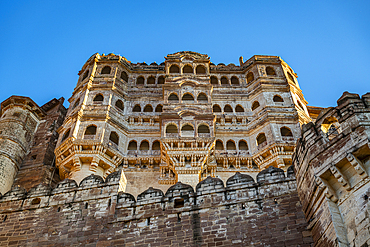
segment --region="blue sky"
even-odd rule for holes
[[[256,54],[261,55],[279,55],[297,72],[300,86],[309,105],[326,107],[336,105],[336,101],[345,90],[363,95],[370,90],[370,86],[368,58],[370,57],[370,1],[365,1],[66,1],[0,1],[0,51],[2,55],[0,62],[0,102],[12,95],[29,96],[40,106],[53,98],[63,97],[69,99],[78,79],[77,74],[87,59],[94,53],[113,53],[122,55],[132,62],[162,62],[167,54],[185,50],[190,50],[210,55],[212,63],[238,64],[238,57],[243,56],[245,60]]]

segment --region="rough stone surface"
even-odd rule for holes
[[[312,246],[313,241],[309,233],[296,190],[295,177],[282,177],[268,184],[251,183],[250,179],[241,179],[238,184],[234,183],[232,187],[219,186],[222,181],[212,178],[208,178],[198,185],[196,195],[191,186],[180,183],[175,184],[164,194],[161,190],[150,188],[139,195],[137,200],[130,194],[118,191],[120,175],[102,182],[100,177],[93,175],[84,179],[79,187],[73,180],[63,180],[51,191],[42,185],[36,186],[27,193],[18,186],[0,199],[0,246],[151,246]],[[179,205],[177,201],[180,197],[186,199]],[[262,191],[269,191],[268,196]],[[243,173],[235,176],[245,176]]]
[[[317,246],[343,246],[364,247],[370,245],[370,234],[369,213],[370,208],[369,197],[370,147],[369,142],[370,138],[370,98],[368,93],[361,98],[356,94],[345,92],[338,102],[338,106],[325,109],[320,113],[315,122],[303,126],[302,136],[297,143],[296,151],[293,157],[297,180],[298,193],[303,206],[303,210],[308,221],[310,230]]]

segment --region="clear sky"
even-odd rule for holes
[[[370,1],[242,1],[80,1],[0,1],[0,51],[2,55],[0,62],[0,102],[13,95],[30,96],[39,106],[54,98],[69,98],[77,82],[78,72],[89,57],[95,53],[113,53],[123,55],[131,62],[161,63],[167,54],[187,50],[208,54],[213,63],[238,64],[238,57],[243,56],[245,60],[254,55],[278,55],[290,65],[298,75],[298,81],[309,105],[328,107],[336,105],[336,100],[346,91],[362,94],[370,91],[369,66],[370,50]]]

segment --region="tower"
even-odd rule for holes
[[[29,151],[36,130],[40,122],[45,115],[44,111],[40,108],[29,97],[12,96],[1,103],[0,134],[0,193],[3,194],[10,190],[11,186],[24,158]]]
[[[105,56],[101,58],[99,54],[95,54],[87,61],[79,73],[80,77],[72,96],[69,100],[70,104],[65,120],[62,126],[59,130],[60,135],[55,152],[56,156],[56,165],[59,169],[61,179],[70,178],[79,182],[88,175],[95,174],[105,178],[111,173],[114,172],[121,163],[123,158],[122,154],[124,149],[119,143],[125,143],[126,132],[124,124],[118,120],[122,117],[122,113],[119,108],[123,108],[123,104],[124,98],[122,73],[125,71],[118,67],[118,65],[121,59],[126,60],[122,57],[111,55]],[[119,102],[121,107],[115,108],[113,104]]]

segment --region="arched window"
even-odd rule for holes
[[[226,105],[224,108],[224,112],[233,112],[233,110],[230,105]]]
[[[235,109],[236,112],[244,112],[244,108],[242,106],[238,105],[237,105]]]
[[[149,104],[144,107],[144,112],[153,112],[153,107]]]
[[[268,66],[267,68],[266,66],[266,74],[269,75],[276,75],[276,73],[274,69],[272,67]]]
[[[131,140],[129,143],[128,148],[128,150],[137,150],[137,142],[135,140]]]
[[[160,150],[160,142],[157,140],[153,142],[152,146],[152,150]]]
[[[74,104],[72,109],[75,109],[80,103],[80,99],[77,99]]]
[[[170,66],[169,73],[180,73],[180,71],[179,66],[178,66],[174,64]]]
[[[288,73],[287,71],[288,77],[294,84],[295,82],[293,75],[289,72]]]
[[[253,72],[249,72],[247,75],[247,83],[249,83],[253,81],[254,80],[254,76]]]
[[[117,133],[112,131],[110,134],[109,140],[117,145],[119,145],[119,137]]]
[[[227,141],[227,142],[226,146],[227,150],[236,150],[236,146],[234,142],[231,140]]]
[[[128,76],[126,72],[124,71],[122,71],[120,77],[120,78],[126,82],[128,82]]]
[[[135,112],[141,112],[141,106],[138,104],[136,104],[133,109],[132,111]]]
[[[239,79],[235,76],[234,75],[231,79],[231,84],[235,85],[239,85]]]
[[[206,74],[206,68],[204,66],[200,65],[199,64],[196,68],[196,74]]]
[[[121,100],[117,100],[115,104],[115,106],[119,109],[123,111],[124,109],[124,105],[122,101]]]
[[[194,101],[194,99],[193,95],[189,93],[185,93],[182,97],[182,101]]]
[[[166,133],[178,133],[178,129],[176,125],[174,124],[170,124],[166,126]]]
[[[142,150],[149,150],[149,142],[145,140],[141,142],[139,149]]]
[[[111,72],[111,67],[110,66],[106,66],[101,70],[101,74],[110,74]]]
[[[281,96],[277,95],[276,94],[273,98],[273,101],[276,102],[284,102],[283,98]]]
[[[164,84],[165,81],[165,77],[163,76],[159,76],[158,79],[158,84]]]
[[[82,78],[82,81],[86,79],[88,77],[89,71],[88,69],[84,74]]]
[[[171,93],[168,98],[169,101],[179,101],[178,95],[175,93]]]
[[[186,124],[182,126],[181,131],[194,131],[194,130],[193,126],[189,124]]]
[[[253,111],[259,107],[260,105],[258,101],[254,101],[252,105],[252,109],[251,107],[252,111]]]
[[[221,112],[221,110],[220,106],[216,104],[217,105],[213,105],[213,112]]]
[[[155,77],[151,76],[147,79],[147,84],[155,84]]]
[[[293,135],[290,129],[286,127],[281,127],[280,130],[281,136],[283,136],[292,137]]]
[[[221,84],[224,85],[228,85],[229,84],[228,79],[227,77],[222,77],[221,80]]]
[[[198,127],[198,133],[210,133],[210,129],[209,129],[208,125],[202,124],[201,123]]]
[[[224,150],[223,142],[221,140],[217,140],[216,142],[215,149],[218,150]]]
[[[62,142],[68,138],[70,134],[70,129],[69,129],[66,131],[65,132],[61,141]]]
[[[156,106],[155,111],[156,112],[162,112],[163,110],[163,106],[160,104]]]
[[[137,78],[136,83],[138,85],[144,85],[144,81],[145,81],[143,76],[141,76]]]
[[[91,125],[87,127],[85,131],[84,135],[95,135],[97,130],[97,127],[95,125]]]
[[[183,73],[193,73],[193,68],[189,65],[185,65],[183,68]]]
[[[208,98],[206,94],[204,93],[199,93],[197,97],[197,101],[199,102],[200,101],[204,101],[208,102]]]
[[[260,133],[257,137],[256,139],[257,145],[258,146],[266,142],[266,140],[267,142],[266,137],[264,133]]]
[[[95,102],[102,102],[104,98],[101,94],[99,94],[95,96],[93,100]]]
[[[210,80],[211,84],[216,85],[218,85],[218,81],[217,77],[213,76],[211,76]]]
[[[239,143],[239,150],[248,150],[248,146],[246,141],[242,140],[240,140]]]

